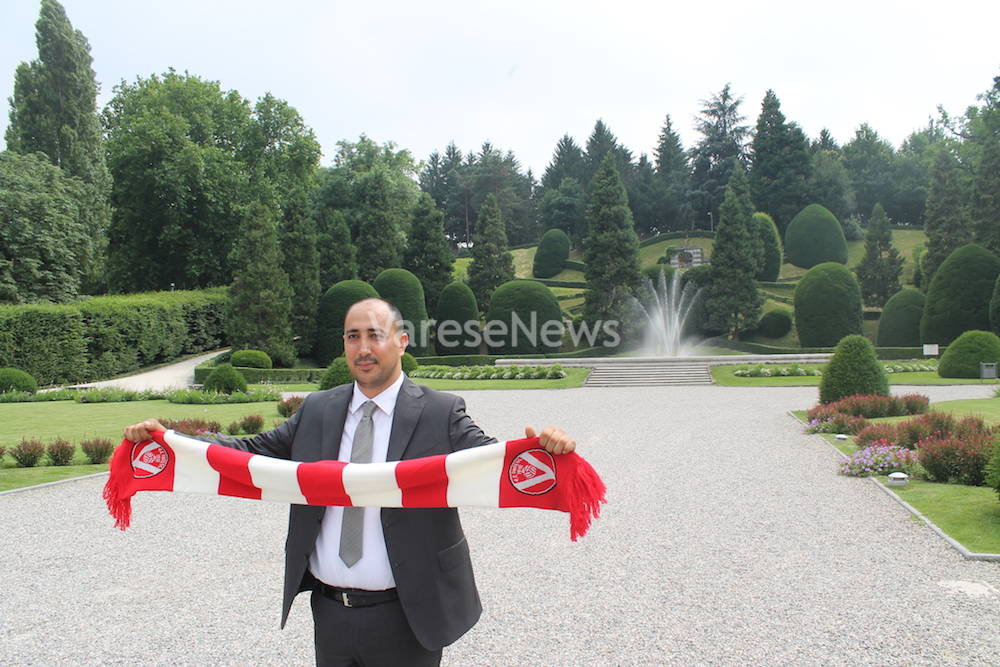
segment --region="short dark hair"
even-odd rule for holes
[[[390,300],[380,297],[367,297],[352,304],[348,311],[359,304],[368,301],[376,301],[384,304],[389,308],[393,326],[397,333],[401,333],[405,331],[405,326],[403,317],[400,310]]]

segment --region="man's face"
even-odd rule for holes
[[[345,319],[345,355],[350,371],[364,394],[371,396],[376,395],[394,382],[401,372],[401,358],[408,343],[408,334],[396,330],[389,307],[381,301],[366,300],[358,303],[350,308]]]

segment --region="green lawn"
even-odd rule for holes
[[[84,456],[78,455],[72,465],[59,467],[47,466],[28,468],[0,468],[0,492],[20,488],[107,471],[109,466],[105,464],[93,465],[87,464]],[[78,460],[82,464],[77,464]]]
[[[518,389],[551,389],[572,388],[582,386],[590,372],[588,368],[564,368],[568,376],[562,379],[544,380],[454,380],[419,378],[412,378],[415,383],[431,387],[435,389],[451,391],[481,389],[501,390]],[[280,385],[281,391],[291,392],[314,391],[318,388],[315,384]]]
[[[892,230],[892,240],[894,247],[898,250],[904,261],[903,270],[901,281],[904,285],[912,285],[914,267],[913,262],[913,250],[917,245],[928,242],[926,234],[923,230]],[[852,268],[858,264],[864,255],[864,240],[848,241],[848,257],[847,266]],[[805,274],[806,270],[786,263],[782,267],[779,279],[784,280],[794,280],[800,278]]]
[[[523,248],[510,251],[512,256],[515,270],[515,276],[521,278],[533,278],[533,268],[534,256],[537,250],[537,246],[527,248]]]
[[[705,258],[710,259],[714,241],[714,239],[700,238],[677,238],[662,241],[639,249],[640,267],[645,267],[657,264],[657,260],[663,256],[668,246],[694,246],[701,247]]]
[[[780,376],[764,377],[739,377],[734,375],[735,370],[746,366],[734,365],[712,366],[711,371],[715,383],[722,386],[818,386],[821,376],[794,376],[784,377]],[[890,385],[946,385],[969,384],[996,384],[995,380],[987,380],[956,378],[940,378],[935,371],[893,373],[888,375]],[[804,368],[815,368],[823,366],[816,364],[799,364]],[[777,369],[784,364],[768,364]],[[992,399],[981,399],[987,401]]]

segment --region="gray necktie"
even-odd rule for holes
[[[352,567],[361,557],[363,553],[364,507],[345,507],[343,513],[339,554],[342,560],[348,567]],[[362,405],[363,415],[354,433],[350,463],[371,463],[374,440],[374,428],[372,415],[377,406],[373,401],[367,401]]]

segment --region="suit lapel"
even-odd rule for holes
[[[409,380],[405,378],[398,394],[394,410],[392,426],[387,453],[386,461],[395,461],[402,460],[405,452],[424,406],[423,390]]]
[[[351,398],[353,394],[353,384],[347,386],[347,391],[339,391],[335,394],[327,405],[323,417],[323,434],[321,440],[320,460],[338,460],[343,431]]]

